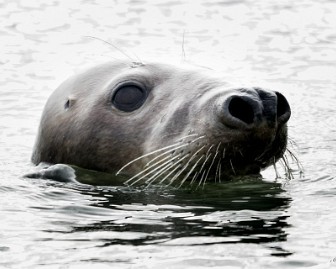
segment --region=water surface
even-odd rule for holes
[[[334,268],[336,259],[336,214],[334,208],[336,189],[335,177],[336,125],[336,3],[332,1],[255,1],[117,1],[24,1],[12,0],[0,3],[1,67],[0,85],[0,216],[0,265],[5,268],[124,268]],[[289,137],[296,143],[292,146],[304,167],[305,175],[301,178],[297,172],[293,180],[275,179],[274,169],[264,171],[262,181],[253,179],[216,185],[210,184],[199,190],[162,188],[155,186],[145,189],[115,186],[103,187],[25,178],[21,176],[34,169],[30,157],[42,109],[48,96],[65,78],[88,66],[113,59],[125,59],[125,55],[113,47],[86,36],[93,36],[111,42],[131,57],[145,61],[156,60],[180,63],[183,59],[191,63],[215,69],[237,86],[258,85],[280,91],[288,98],[292,108],[292,116],[289,125]]]

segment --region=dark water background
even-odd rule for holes
[[[2,0],[0,4],[0,86],[0,268],[284,268],[336,268],[336,186],[335,180],[336,157],[336,1],[297,1],[193,1],[78,1],[34,1]],[[270,168],[263,173],[264,181],[251,180],[206,186],[201,190],[149,188],[145,190],[117,186],[101,187],[23,178],[24,174],[34,169],[30,157],[42,109],[47,98],[55,87],[68,76],[86,67],[102,62],[125,57],[117,49],[85,36],[94,36],[111,42],[135,58],[179,63],[182,58],[183,35],[186,59],[192,63],[213,68],[238,85],[260,85],[282,92],[288,99],[292,108],[292,117],[289,123],[289,136],[297,145],[292,146],[304,167],[305,177],[300,177],[297,172],[293,180],[275,179],[274,171]]]

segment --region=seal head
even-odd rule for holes
[[[42,162],[71,164],[88,169],[128,175],[132,183],[145,180],[149,182],[184,182],[188,180],[202,182],[209,180],[225,180],[237,175],[258,174],[260,170],[274,163],[282,157],[286,149],[287,139],[287,123],[291,113],[287,100],[281,93],[260,88],[232,87],[222,78],[214,77],[198,69],[184,69],[174,66],[157,63],[134,65],[127,62],[111,62],[94,67],[67,80],[57,88],[48,100],[44,109],[32,158],[35,164]]]

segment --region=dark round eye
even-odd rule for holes
[[[118,109],[122,111],[129,112],[133,111],[141,107],[142,105],[145,101],[147,97],[147,90],[142,87],[138,85],[132,84],[125,84],[127,85],[122,85],[117,88],[113,95],[112,100],[113,105]]]

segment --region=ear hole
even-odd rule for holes
[[[75,103],[75,99],[69,97],[66,101],[64,105],[64,109],[67,110],[71,108],[74,104]]]
[[[68,110],[70,106],[70,100],[68,99],[65,104],[64,107],[65,110]]]

